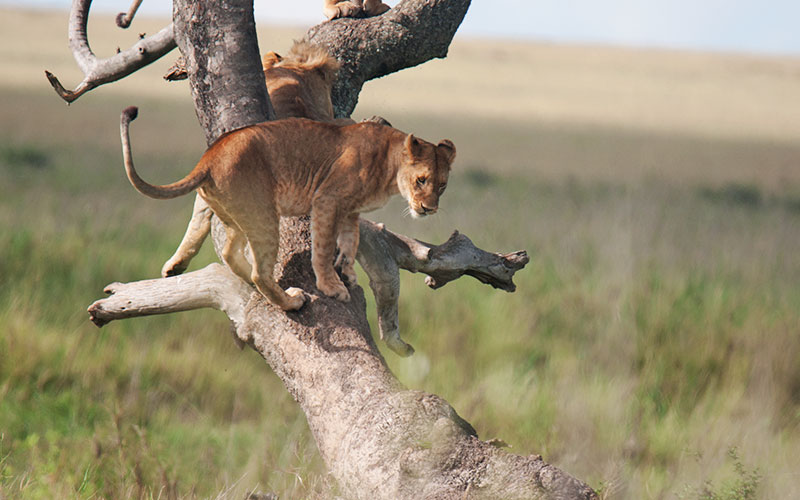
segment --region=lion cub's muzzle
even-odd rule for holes
[[[412,208],[412,214],[416,217],[423,217],[437,213],[438,207],[434,206],[435,207],[428,207],[423,204],[420,204],[416,207]]]
[[[427,207],[421,203],[420,207],[420,211],[421,209],[420,215],[431,215],[435,213],[438,209],[438,207]]]

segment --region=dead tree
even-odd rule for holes
[[[364,295],[360,288],[351,289],[352,301],[344,303],[316,294],[310,262],[310,237],[307,219],[282,219],[281,246],[275,272],[282,286],[300,286],[311,294],[311,300],[298,312],[284,313],[218,263],[180,276],[107,286],[110,296],[89,306],[90,317],[99,326],[117,319],[210,307],[226,312],[235,327],[236,336],[263,356],[304,411],[320,453],[345,498],[453,498],[598,498],[589,487],[536,456],[517,456],[479,439],[474,429],[441,397],[405,388],[388,369],[373,341],[366,319]],[[122,78],[177,45],[185,59],[197,113],[209,143],[227,131],[269,119],[271,110],[259,62],[251,0],[174,0],[173,26],[106,60],[98,60],[89,48],[85,29],[91,0],[74,0],[70,23],[70,43],[86,78],[74,91],[66,91],[52,74],[47,75],[56,90],[68,103],[98,85]],[[308,41],[325,45],[344,65],[333,96],[338,116],[348,116],[354,107],[362,84],[369,80],[446,54],[448,46],[468,7],[470,0],[404,0],[383,16],[369,19],[345,19],[321,24],[307,32]],[[436,288],[465,274],[511,292],[513,273],[528,261],[524,252],[502,255],[485,252],[457,232],[444,244],[435,246],[392,233],[380,225],[363,221],[359,257],[378,299],[382,333],[390,335],[397,330],[398,268],[428,274],[428,285]],[[218,251],[224,237],[218,222],[211,231]]]

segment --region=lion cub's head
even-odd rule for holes
[[[439,199],[446,187],[452,163],[455,157],[456,152],[454,144],[449,140],[443,140],[437,145],[421,140],[410,134],[406,137],[404,147],[404,159],[402,167],[398,171],[397,181],[400,192],[408,203],[411,215],[416,218],[432,214],[438,210]]]

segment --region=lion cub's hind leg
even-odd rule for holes
[[[224,225],[226,232],[226,241],[220,253],[223,260],[234,273],[246,282],[253,284],[252,277],[252,266],[247,261],[244,256],[244,252],[247,240],[244,234],[237,228],[233,226],[233,223],[227,224]]]
[[[162,277],[168,277],[182,274],[187,268],[193,257],[197,254],[210,231],[212,212],[207,203],[200,196],[196,196],[195,202],[191,219],[184,236],[178,248],[173,255],[163,266],[161,272]]]
[[[337,245],[339,249],[339,254],[334,266],[340,266],[342,271],[343,276],[347,279],[349,286],[357,284],[357,276],[354,269],[354,265],[357,253],[359,242],[359,213],[354,213],[347,216],[342,223],[339,232],[337,240]]]
[[[312,201],[311,222],[312,256],[312,265],[316,278],[317,288],[324,294],[342,301],[349,301],[350,297],[348,290],[335,271],[333,262],[335,254],[338,231],[342,221],[337,209],[336,198],[322,197]]]
[[[306,301],[302,289],[293,287],[284,291],[275,281],[273,277],[279,242],[279,218],[274,209],[265,213],[258,211],[253,215],[237,222],[249,244],[253,263],[251,277],[252,282],[260,292],[272,302],[284,310],[288,311],[300,309]]]
[[[216,214],[224,224],[226,232],[226,241],[220,254],[223,260],[233,272],[243,280],[254,285],[263,296],[283,310],[297,310],[303,306],[305,298],[301,289],[292,287],[285,291],[274,281],[273,274],[278,248],[278,217],[274,209],[263,209],[257,205],[251,206],[255,215],[234,218],[218,203],[209,203]],[[245,259],[244,249],[249,244],[252,264]]]

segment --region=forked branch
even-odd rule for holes
[[[69,22],[69,45],[77,64],[84,74],[84,78],[73,91],[65,89],[56,76],[48,71],[44,72],[57,94],[69,104],[88,91],[100,85],[118,80],[155,61],[176,47],[171,24],[152,36],[142,38],[130,48],[106,59],[99,59],[90,48],[88,40],[87,29],[91,0],[73,0]]]
[[[404,342],[399,335],[398,304],[400,289],[399,269],[427,274],[426,283],[435,290],[464,275],[469,275],[486,284],[510,292],[515,290],[513,275],[530,261],[525,250],[507,254],[491,253],[476,247],[469,238],[456,230],[444,244],[434,245],[391,232],[382,225],[361,218],[358,260],[370,278],[370,286],[375,296],[381,337],[391,349],[401,356],[408,356],[414,353],[413,347]]]

